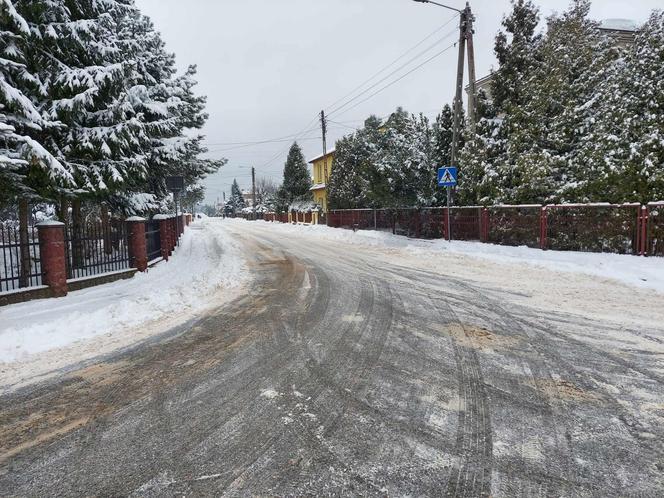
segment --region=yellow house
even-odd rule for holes
[[[321,206],[323,213],[327,213],[328,207],[327,185],[331,174],[335,151],[333,149],[324,154],[323,154],[309,161],[313,166],[313,182],[314,184],[311,190],[313,194],[313,199],[315,203]]]

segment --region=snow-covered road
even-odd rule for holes
[[[664,490],[664,296],[655,290],[569,267],[553,269],[512,257],[507,261],[434,247],[418,248],[413,241],[376,242],[375,235],[229,220],[210,222],[217,232],[240,245],[252,278],[243,296],[205,313],[184,330],[75,368],[62,377],[0,396],[0,488],[18,496],[68,495],[177,496],[187,495],[242,496],[356,495],[367,496],[662,496]]]

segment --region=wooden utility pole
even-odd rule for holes
[[[256,188],[255,173],[255,169],[256,168],[252,167],[252,198],[253,218],[254,222],[256,219]]]
[[[466,20],[466,29],[465,27],[467,45],[468,59],[469,80],[468,113],[471,128],[474,132],[477,119],[476,112],[476,75],[475,64],[474,43],[473,39],[474,31],[474,16],[471,10],[470,4],[467,2],[465,10]]]
[[[323,180],[324,184],[328,182],[328,177],[327,154],[327,122],[324,110],[321,110],[321,125],[323,145],[324,175]]]
[[[456,166],[457,152],[460,133],[461,116],[463,99],[462,98],[463,89],[464,69],[466,46],[466,24],[467,26],[466,18],[467,10],[460,12],[460,33],[458,45],[458,59],[456,85],[456,93],[454,101],[454,119],[453,140],[451,148],[451,166]],[[449,203],[449,195],[448,200]]]

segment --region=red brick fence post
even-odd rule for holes
[[[40,252],[40,256],[43,275],[43,283],[49,287],[53,297],[62,297],[66,296],[68,291],[67,282],[67,275],[65,253],[64,224],[56,221],[45,221],[37,224]]]
[[[169,243],[169,220],[168,215],[159,214],[154,216],[153,219],[159,222],[159,226],[161,246],[161,257],[167,262],[171,253],[171,249]]]
[[[131,217],[126,220],[128,239],[128,245],[130,262],[130,266],[141,272],[147,271],[148,263],[146,238],[145,219],[140,217]]]

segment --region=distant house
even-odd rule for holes
[[[633,46],[635,42],[635,38],[639,28],[638,24],[634,21],[623,19],[608,19],[601,22],[599,30],[610,38],[614,40],[617,46],[627,49]],[[476,80],[476,92],[484,91],[488,99],[491,100],[491,84],[493,77],[492,73]],[[468,96],[471,91],[468,84],[465,89]]]
[[[243,198],[245,206],[249,207],[253,207],[253,196],[252,191],[248,190],[243,190],[242,189],[241,194]]]
[[[328,196],[327,187],[331,173],[334,159],[335,150],[333,149],[325,153],[310,160],[309,163],[313,165],[313,186],[311,190],[313,194],[313,201],[320,206],[323,213],[327,213],[328,209]]]

